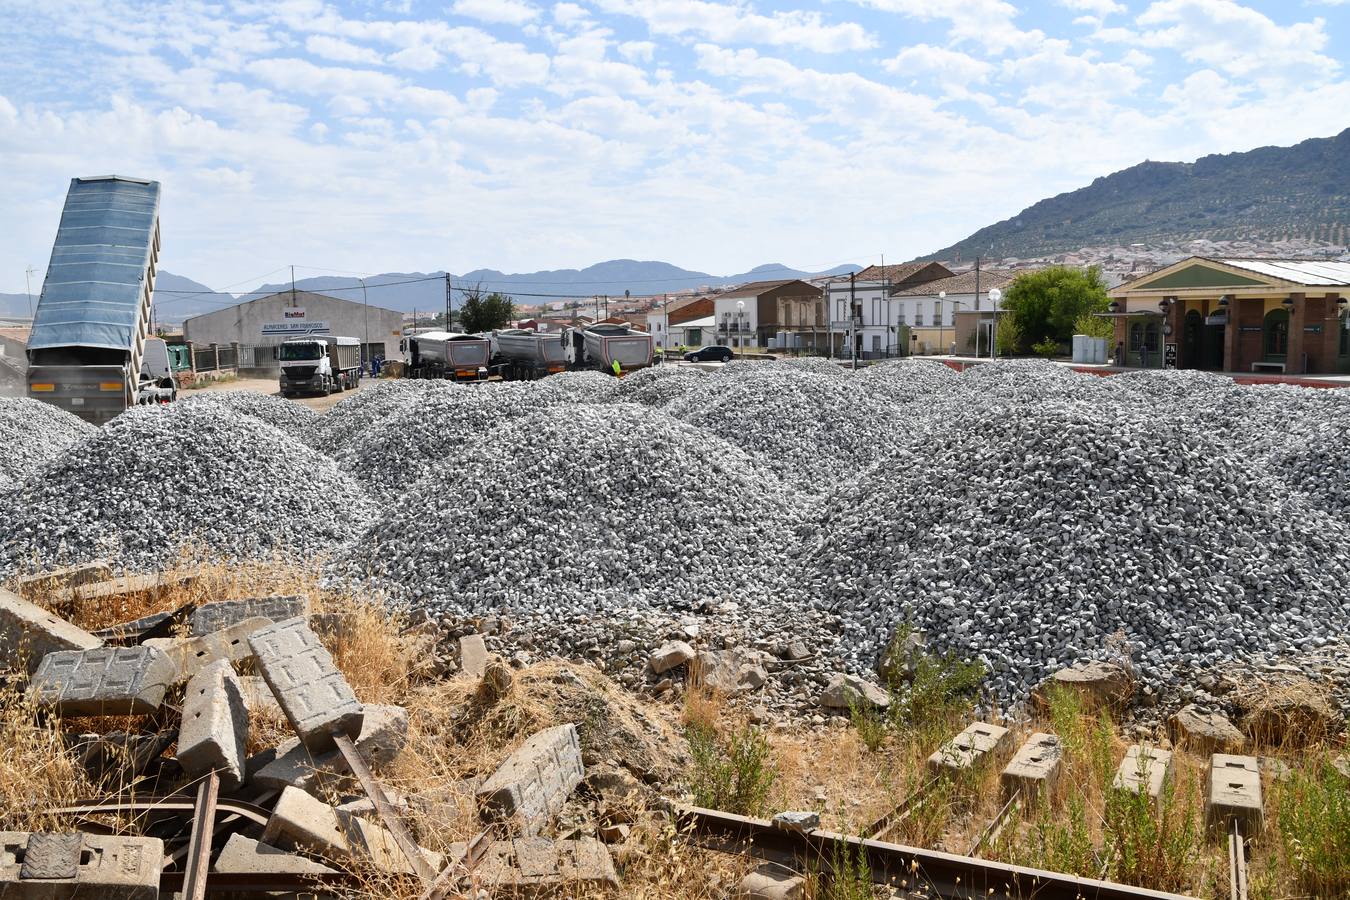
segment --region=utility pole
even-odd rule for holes
[[[450,270],[445,270],[445,331],[455,331],[454,324],[455,304],[453,291],[455,287],[451,287],[450,278]]]
[[[850,272],[850,297],[848,315],[848,333],[850,344],[853,371],[857,370],[857,346],[855,312],[854,304],[856,297],[856,272]]]
[[[25,275],[27,299],[30,323],[34,316],[31,292],[31,276],[36,270],[30,265],[26,266]]]
[[[294,265],[290,265],[290,269],[292,286],[291,287],[291,305],[294,309],[297,305]]]

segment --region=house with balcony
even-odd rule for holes
[[[898,288],[892,294],[901,321],[909,325],[911,354],[947,353],[953,350],[959,355],[989,356],[994,346],[998,316],[1002,314],[1002,295],[1020,271],[983,269],[968,271]]]
[[[716,344],[730,347],[735,351],[823,347],[827,331],[823,307],[824,292],[821,288],[799,279],[752,282],[713,297],[713,336]]]
[[[953,276],[946,266],[933,262],[917,262],[883,266],[870,266],[852,275],[834,279],[827,286],[827,299],[829,332],[826,344],[834,356],[849,357],[856,353],[859,358],[868,359],[907,355],[906,326],[913,325],[904,317],[904,305],[894,298],[899,291]]]

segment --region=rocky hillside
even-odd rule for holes
[[[1192,163],[1146,162],[1093,181],[1089,186],[1036,203],[1012,218],[982,229],[962,242],[940,250],[924,259],[971,259],[978,253],[997,258],[1042,256],[1090,246],[1172,241],[1257,239],[1275,241],[1294,238],[1350,244],[1350,128],[1334,137],[1308,140],[1291,147],[1265,147],[1243,153],[1205,156]]]

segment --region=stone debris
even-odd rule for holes
[[[694,658],[695,652],[692,646],[683,641],[674,641],[664,644],[650,655],[648,660],[649,666],[652,672],[659,675],[679,666],[687,663]]]
[[[743,877],[731,895],[731,900],[802,900],[806,895],[806,881],[805,877],[777,864],[765,863]]]
[[[159,709],[169,686],[176,681],[178,668],[167,655],[153,647],[114,648],[101,647],[87,650],[56,651],[46,654],[33,677],[29,689],[34,700],[41,705],[51,706],[62,716],[89,715],[95,716],[149,714]]]
[[[21,668],[30,673],[36,670],[47,653],[60,650],[89,650],[103,644],[99,638],[31,603],[16,594],[0,588],[0,670]]]
[[[296,738],[284,741],[270,751],[270,758],[258,768],[251,768],[250,781],[260,786],[276,789],[294,786],[317,794],[345,783],[347,779],[345,763],[338,751],[315,755]],[[354,741],[355,746],[369,765],[376,770],[392,762],[406,744],[409,722],[408,712],[399,706],[370,704],[364,706],[364,716],[359,734]]]
[[[0,446],[5,450],[0,456],[0,494],[17,489],[25,481],[60,459],[73,446],[97,433],[98,429],[74,415],[51,404],[29,398],[0,397]]]
[[[143,646],[153,646],[163,651],[173,662],[177,670],[175,683],[180,683],[191,678],[204,667],[220,660],[239,662],[251,660],[255,654],[247,640],[250,635],[273,624],[270,619],[259,616],[240,621],[219,631],[184,640],[164,639],[150,639],[143,641]]]
[[[1241,749],[1245,742],[1244,735],[1222,714],[1215,712],[1204,712],[1192,704],[1177,711],[1168,722],[1174,743],[1182,745],[1197,753],[1210,753],[1218,751],[1231,751]]]
[[[460,658],[460,668],[461,672],[471,678],[481,679],[486,672],[489,659],[488,652],[482,635],[476,634],[461,636],[459,640]]]
[[[820,705],[828,709],[846,710],[856,707],[867,707],[881,709],[889,708],[890,696],[878,686],[855,675],[836,673],[830,680],[820,697]]]
[[[278,799],[261,837],[262,843],[281,847],[302,849],[328,859],[340,861],[358,857],[387,872],[406,874],[414,873],[411,865],[388,830],[357,816],[346,815],[299,789],[287,786]],[[433,869],[438,870],[443,866],[443,856],[422,847],[422,854]]]
[[[1172,751],[1146,745],[1136,744],[1130,746],[1116,773],[1112,783],[1112,789],[1134,793],[1144,790],[1155,805],[1160,801],[1164,788],[1171,776],[1173,755]]]
[[[601,842],[593,838],[553,841],[538,837],[519,837],[512,840],[492,841],[473,871],[478,883],[504,891],[509,896],[554,896],[557,890],[585,892],[576,896],[589,896],[588,890],[618,888],[619,882],[610,853]],[[459,843],[451,846],[450,859],[461,860],[466,854],[466,845]]]
[[[940,774],[972,769],[981,766],[992,758],[1002,755],[1011,742],[1011,734],[1007,728],[976,721],[933,753],[927,760],[928,768],[936,774]]]
[[[109,580],[113,577],[113,569],[106,561],[97,560],[88,563],[47,570],[25,576],[15,581],[15,591],[22,596],[28,596],[73,588],[94,582]]]
[[[725,650],[707,650],[699,652],[694,659],[693,677],[709,689],[725,696],[735,696],[762,687],[769,677],[763,665],[766,655],[758,652],[747,652],[737,647]]]
[[[330,874],[336,870],[324,865],[236,833],[231,835],[213,863],[212,871],[224,874],[271,874],[276,873],[299,874]]]
[[[771,821],[774,826],[786,830],[802,832],[808,832],[818,829],[821,823],[820,814],[814,811],[787,811],[776,814]]]
[[[1056,687],[1075,691],[1083,700],[1088,711],[1101,707],[1118,708],[1128,701],[1131,686],[1129,672],[1121,666],[1110,662],[1086,661],[1056,671],[1046,683],[1037,688],[1034,698],[1043,708],[1048,708],[1050,691]]]
[[[81,604],[88,604],[113,600],[119,598],[143,595],[152,599],[170,591],[188,587],[196,580],[196,576],[191,574],[182,574],[172,575],[160,573],[145,575],[130,575],[97,582],[88,582],[74,588],[74,602]]]

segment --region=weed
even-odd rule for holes
[[[685,728],[691,754],[691,787],[696,805],[742,815],[757,816],[765,812],[769,793],[778,773],[771,759],[768,741],[761,730],[747,724],[724,737],[714,728],[703,725],[691,725]]]
[[[1325,759],[1320,759],[1312,769],[1296,771],[1282,787],[1276,800],[1280,835],[1292,869],[1301,887],[1315,896],[1342,896],[1350,892],[1350,778]]]
[[[871,900],[873,893],[871,870],[861,845],[837,842],[832,852],[830,877],[824,881],[823,889],[815,894],[820,900]]]
[[[888,730],[888,717],[870,703],[851,701],[849,707],[849,717],[860,739],[869,751],[876,752],[884,745]]]
[[[1114,880],[1158,890],[1174,891],[1184,888],[1190,880],[1198,854],[1199,830],[1194,811],[1193,797],[1179,797],[1176,781],[1168,781],[1155,806],[1146,791],[1133,792],[1113,790],[1108,793],[1105,810],[1105,826],[1110,867]]]
[[[944,730],[954,720],[966,717],[973,707],[972,699],[988,672],[981,662],[962,660],[950,653],[938,656],[922,651],[913,639],[912,628],[903,624],[896,632],[883,656],[882,676],[896,696],[889,709],[892,727],[898,730],[937,725]]]
[[[1041,797],[1036,816],[1025,836],[1011,853],[1013,862],[1080,876],[1095,877],[1099,872],[1088,817],[1086,800],[1080,793],[1068,798],[1066,811],[1055,811],[1046,794]]]

